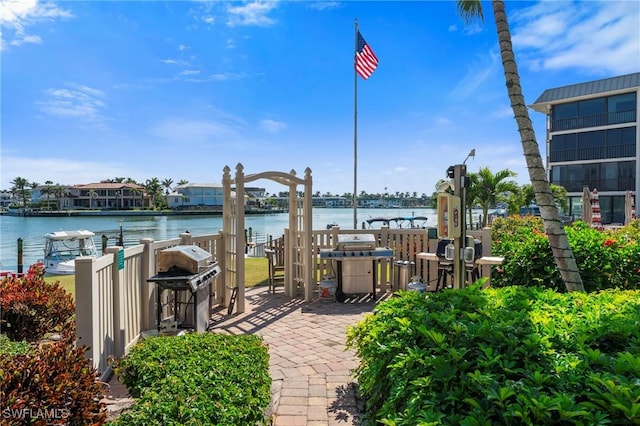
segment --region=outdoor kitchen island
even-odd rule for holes
[[[337,283],[336,298],[339,302],[343,302],[349,294],[358,294],[371,293],[372,297],[376,299],[376,293],[378,261],[382,259],[391,259],[395,256],[391,248],[377,247],[375,236],[371,234],[338,234],[338,244],[332,249],[320,249],[320,258],[334,260]]]

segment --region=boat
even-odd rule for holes
[[[44,262],[45,273],[52,275],[67,275],[75,273],[75,261],[78,257],[91,256],[98,257],[98,252],[93,238],[96,234],[87,230],[78,230],[74,231],[56,231],[45,235]]]
[[[399,229],[404,228],[418,228],[425,229],[428,218],[424,216],[411,216],[409,217],[378,217],[367,219],[366,221],[369,225],[370,228],[373,228],[375,223],[381,222],[383,227],[390,227],[391,222],[395,223],[395,227]]]

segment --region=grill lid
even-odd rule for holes
[[[183,270],[194,275],[209,266],[213,259],[212,255],[205,250],[193,245],[180,245],[162,250],[158,254],[158,273],[166,272],[175,267]]]
[[[367,250],[372,250],[376,248],[377,243],[374,234],[338,234],[337,238],[338,242],[336,249],[344,251]]]

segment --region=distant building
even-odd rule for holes
[[[218,208],[222,209],[223,203],[223,187],[221,184],[209,183],[188,183],[174,187],[173,192],[167,195],[167,203],[169,208],[186,208],[209,207]]]
[[[70,186],[60,185],[40,185],[32,191],[31,203],[45,202],[56,203],[58,208],[63,210],[78,209],[89,209],[120,210],[149,207],[149,200],[142,185],[130,183],[102,182]]]
[[[16,201],[14,195],[9,192],[0,192],[0,207],[6,208],[8,207]]]
[[[640,95],[640,72],[626,75],[545,90],[530,108],[547,115],[547,132],[546,136],[547,152],[546,166],[550,182],[567,188],[569,203],[569,215],[580,217],[582,209],[582,186],[588,186],[591,191],[598,189],[602,220],[603,224],[624,223],[624,198],[627,190],[635,191],[636,210],[640,207],[638,192],[640,185],[640,123],[638,114]]]

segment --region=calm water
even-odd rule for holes
[[[101,246],[101,238],[103,234],[114,237],[119,233],[119,221],[122,220],[125,246],[135,245],[143,238],[152,238],[156,241],[177,238],[181,232],[189,231],[194,235],[213,234],[222,229],[222,217],[184,216],[126,217],[63,217],[53,218],[31,217],[21,217],[2,215],[0,219],[0,269],[17,270],[17,238],[23,238],[24,257],[23,262],[25,268],[43,258],[44,234],[55,231],[86,229],[94,232],[96,245]],[[278,238],[288,226],[288,213],[267,215],[246,215],[245,228],[263,237],[270,235]],[[400,217],[423,216],[428,218],[428,222],[416,221],[417,226],[437,226],[436,213],[434,209],[358,209],[358,226],[368,219],[376,217]],[[353,229],[353,209],[313,209],[313,229],[325,229],[327,224],[335,223],[343,229]],[[406,221],[402,227],[409,227]],[[109,245],[113,245],[114,240],[110,240]]]

